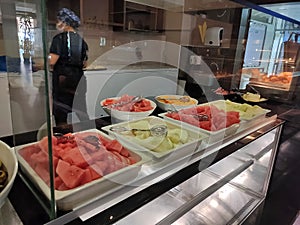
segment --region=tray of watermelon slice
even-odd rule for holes
[[[208,135],[210,142],[214,142],[222,140],[225,137],[236,133],[240,125],[240,119],[239,112],[233,111],[225,111],[217,107],[213,104],[206,103],[195,106],[179,110],[180,111],[171,111],[163,113],[158,114],[158,116],[186,127],[200,131]]]
[[[124,147],[115,139],[98,130],[94,129],[82,132],[66,134],[62,136],[52,136],[52,143],[54,177],[55,197],[58,208],[62,210],[70,210],[97,196],[106,195],[111,191],[121,187],[136,178],[142,164],[148,160],[145,155],[135,153],[129,149]],[[49,169],[48,138],[46,137],[38,142],[33,143],[16,147],[16,152],[21,169],[46,196],[50,201],[50,190],[49,186],[50,182]]]

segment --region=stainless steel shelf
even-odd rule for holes
[[[20,219],[14,208],[8,199],[7,199],[3,206],[0,209],[0,225],[23,225],[22,221]]]
[[[116,223],[117,225],[128,224],[137,224],[137,221],[141,221],[145,213],[152,220],[144,224],[155,224],[159,225],[172,224],[208,224],[213,225],[236,224],[240,224],[255,208],[259,206],[264,199],[268,185],[271,168],[280,131],[280,128],[272,130],[260,137],[253,139],[254,141],[219,161],[209,166],[201,172],[162,195]]]

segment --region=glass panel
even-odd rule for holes
[[[4,87],[5,92],[4,96],[6,100],[2,108],[8,111],[4,114],[3,122],[6,126],[5,135],[8,136],[12,135],[12,144],[15,148],[18,159],[23,162],[20,167],[20,173],[25,174],[24,181],[37,197],[41,205],[48,213],[50,218],[55,218],[55,202],[53,192],[53,179],[52,181],[53,171],[48,169],[52,167],[52,158],[51,141],[48,145],[47,135],[51,130],[50,110],[48,94],[48,75],[43,66],[47,57],[43,49],[47,47],[44,41],[45,37],[45,21],[41,19],[46,17],[44,10],[44,1],[25,1],[21,2],[13,1],[1,3],[1,10],[2,56],[2,78],[1,83]],[[35,172],[41,176],[41,181],[32,181],[39,183],[45,181],[45,185],[49,187],[47,193],[48,199],[46,200],[35,187],[32,182],[28,177],[33,177]],[[43,139],[44,148],[49,154],[42,151],[36,152],[34,146],[28,147],[27,151],[19,150],[24,147],[29,143],[35,143]]]
[[[87,0],[43,1],[1,1],[0,90],[1,102],[0,137],[11,137],[20,163],[20,176],[38,198],[43,208],[49,215],[50,220],[60,215],[66,215],[70,209],[77,211],[66,220],[88,212],[89,202],[103,201],[111,206],[117,202],[110,194],[135,179],[140,179],[149,184],[165,178],[171,164],[171,175],[177,168],[174,163],[189,154],[196,153],[194,157],[200,157],[200,151],[218,141],[228,144],[244,132],[254,131],[256,126],[269,122],[264,117],[269,111],[264,109],[260,115],[253,113],[250,119],[244,114],[243,123],[219,133],[215,136],[210,132],[205,131],[200,138],[206,137],[207,133],[213,137],[211,142],[198,148],[198,142],[193,139],[199,138],[196,128],[188,129],[191,137],[191,143],[169,158],[159,152],[151,152],[143,159],[142,147],[127,147],[133,149],[134,162],[145,163],[142,173],[139,166],[123,170],[127,176],[123,175],[116,161],[107,163],[96,174],[92,167],[102,165],[104,160],[93,159],[90,154],[104,148],[104,143],[111,143],[107,149],[121,152],[122,146],[115,142],[113,135],[108,136],[100,130],[103,126],[118,124],[127,120],[146,117],[160,114],[166,111],[155,98],[158,95],[189,95],[199,104],[217,100],[229,99],[244,102],[240,94],[246,90],[247,84],[266,84],[262,79],[275,73],[288,72],[293,73],[296,66],[293,57],[287,57],[282,49],[290,34],[298,32],[299,24],[292,20],[265,11],[260,7],[240,4],[236,1],[198,0],[167,0],[155,1],[133,0]],[[287,86],[290,94],[297,85],[293,75]],[[118,110],[103,107],[102,102],[121,103],[115,106]],[[131,101],[134,96],[142,96],[144,101],[138,101],[132,106]],[[113,182],[101,178],[108,174],[119,182]],[[177,143],[166,142],[166,146],[178,147]],[[82,131],[92,131],[92,134],[76,134]],[[70,150],[75,156],[76,166],[70,154]],[[63,5],[74,12],[66,10],[60,11]],[[224,127],[224,119],[216,124]],[[169,129],[183,126],[172,124]],[[186,102],[180,100],[180,108]],[[272,89],[278,86],[272,83]],[[66,30],[61,33],[58,28]],[[79,176],[72,180],[74,174]],[[223,100],[219,105],[224,107]],[[202,116],[195,118],[201,120]]]
[[[247,90],[255,91],[266,98],[277,99],[280,101],[291,101],[295,97],[298,84],[298,75],[296,74],[297,68],[296,61],[300,46],[298,38],[299,34],[299,17],[294,13],[299,4],[291,3],[285,4],[275,4],[263,5],[252,10],[250,20],[243,67],[242,72],[242,80],[240,87],[246,89],[247,84],[249,84]]]

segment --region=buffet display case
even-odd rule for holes
[[[250,85],[255,89],[263,96],[266,98],[281,101],[291,101],[295,96],[295,92],[296,88],[299,83],[299,79],[297,73],[293,72],[280,72],[282,73],[272,75],[260,74],[259,76],[250,78],[250,80],[249,85]]]
[[[245,61],[243,67],[246,76],[251,75],[248,83],[252,88],[251,92],[256,92],[265,98],[281,102],[291,102],[295,99],[297,86],[299,86],[299,80],[298,76],[299,67],[297,64],[296,60],[299,56],[298,29],[294,29],[298,21],[283,17],[270,17],[270,15],[264,15],[263,17],[274,20],[272,25],[260,22],[259,13],[254,10],[251,19],[245,54]],[[268,45],[271,40],[272,44]],[[290,31],[286,30],[290,27]]]
[[[143,214],[147,213],[152,219],[148,224],[170,224],[174,223],[183,224],[193,223],[202,224],[238,224],[242,223],[252,210],[260,204],[265,195],[267,187],[268,180],[270,176],[268,167],[273,164],[278,132],[277,128],[241,148],[235,152],[208,167],[154,200],[118,222],[115,224],[135,224],[142,219]]]
[[[186,5],[180,2],[159,4],[152,0],[151,7],[164,11],[162,21],[154,21],[164,24],[158,32],[116,31],[115,27],[120,25],[111,22],[111,13],[103,12],[107,21],[98,21],[93,10],[83,9],[83,1],[77,1],[76,7],[68,6],[83,18],[91,18],[97,25],[97,29],[84,21],[79,31],[89,45],[90,70],[84,71],[87,82],[86,103],[74,100],[74,104],[87,104],[89,119],[81,121],[74,110],[69,113],[66,124],[56,126],[52,113],[52,75],[48,68],[48,53],[49,45],[55,33],[55,22],[49,19],[46,9],[54,15],[59,4],[35,0],[22,3],[15,1],[1,3],[1,23],[6,59],[5,84],[9,91],[4,107],[8,107],[11,118],[3,118],[12,129],[12,135],[3,138],[15,151],[19,162],[18,179],[23,187],[14,189],[26,202],[10,199],[21,219],[37,222],[40,211],[47,215],[47,219],[39,222],[45,224],[141,224],[173,224],[241,224],[265,199],[284,122],[266,108],[247,117],[244,111],[249,107],[259,107],[236,103],[242,111],[219,108],[229,102],[222,97],[214,95],[211,88],[219,88],[218,74],[228,78],[240,76],[245,46],[243,42],[247,37],[248,20],[251,9],[244,2],[218,1],[211,0],[209,4],[196,0]],[[186,116],[199,127],[166,117],[166,112],[155,105],[155,96],[177,94],[178,90],[186,95],[194,95],[179,85],[178,77],[182,71],[199,86],[194,91],[203,95],[196,99],[199,107],[209,108],[209,116],[191,114]],[[145,104],[133,109],[148,108],[137,127],[130,127],[138,120],[119,121],[130,117],[113,118],[114,110],[123,115],[125,110],[112,109],[105,111],[101,102],[110,98],[132,97],[139,96]],[[274,83],[270,86],[264,77],[253,78],[249,84],[290,94],[296,87],[297,80],[293,73],[284,86]],[[222,20],[224,33],[219,46],[205,45],[205,32],[210,28],[219,27]],[[168,131],[156,136],[149,127],[139,126],[146,124],[163,124]],[[21,45],[25,40],[30,42],[30,59],[26,58]],[[110,128],[125,127],[129,137],[114,133]],[[27,206],[34,202],[38,204],[36,215],[27,212]],[[138,10],[133,18],[139,20],[140,12],[145,15],[150,12]],[[26,30],[20,22],[21,17],[28,19]],[[134,135],[138,136],[149,141],[136,143]],[[226,63],[216,64],[216,57],[226,59]],[[42,66],[36,67],[35,59],[43,59]],[[171,104],[173,114],[179,110]],[[145,4],[141,1],[128,1],[132,3]],[[213,71],[211,66],[217,66],[217,71]],[[144,220],[145,214],[152,220]],[[204,62],[199,54],[203,52]],[[154,100],[146,106],[147,100]],[[196,69],[192,75],[191,67]],[[202,122],[207,128],[200,127]],[[107,8],[112,7],[107,1]],[[99,31],[100,26],[105,32]],[[196,108],[189,108],[191,112]]]
[[[168,224],[186,221],[192,221],[207,224],[233,224],[240,223],[246,219],[254,209],[260,206],[266,195],[283,123],[275,116],[255,118],[252,122],[242,122],[235,134],[225,135],[223,139],[210,141],[205,133],[200,133],[201,138],[199,143],[193,142],[159,157],[155,154],[149,153],[142,148],[131,148],[140,158],[138,165],[131,168],[124,169],[95,181],[91,185],[87,184],[73,190],[61,191],[56,191],[55,201],[59,211],[60,216],[46,224],[67,224],[80,219],[82,223],[119,224],[138,224],[144,215],[151,216],[152,220],[148,224]],[[38,175],[28,168],[27,164],[22,159],[20,163],[21,171],[27,183],[41,189],[44,194],[49,192],[41,179],[37,179]],[[83,130],[81,134],[93,132],[101,133],[102,128],[106,129],[112,126],[107,126],[102,120],[98,120],[98,130]],[[134,146],[126,141],[122,141],[127,147]],[[159,121],[163,120],[153,117]]]

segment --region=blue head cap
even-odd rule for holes
[[[61,21],[74,28],[78,28],[80,25],[80,20],[78,16],[72,11],[71,10],[66,8],[62,8],[58,13],[57,15],[57,19]]]

